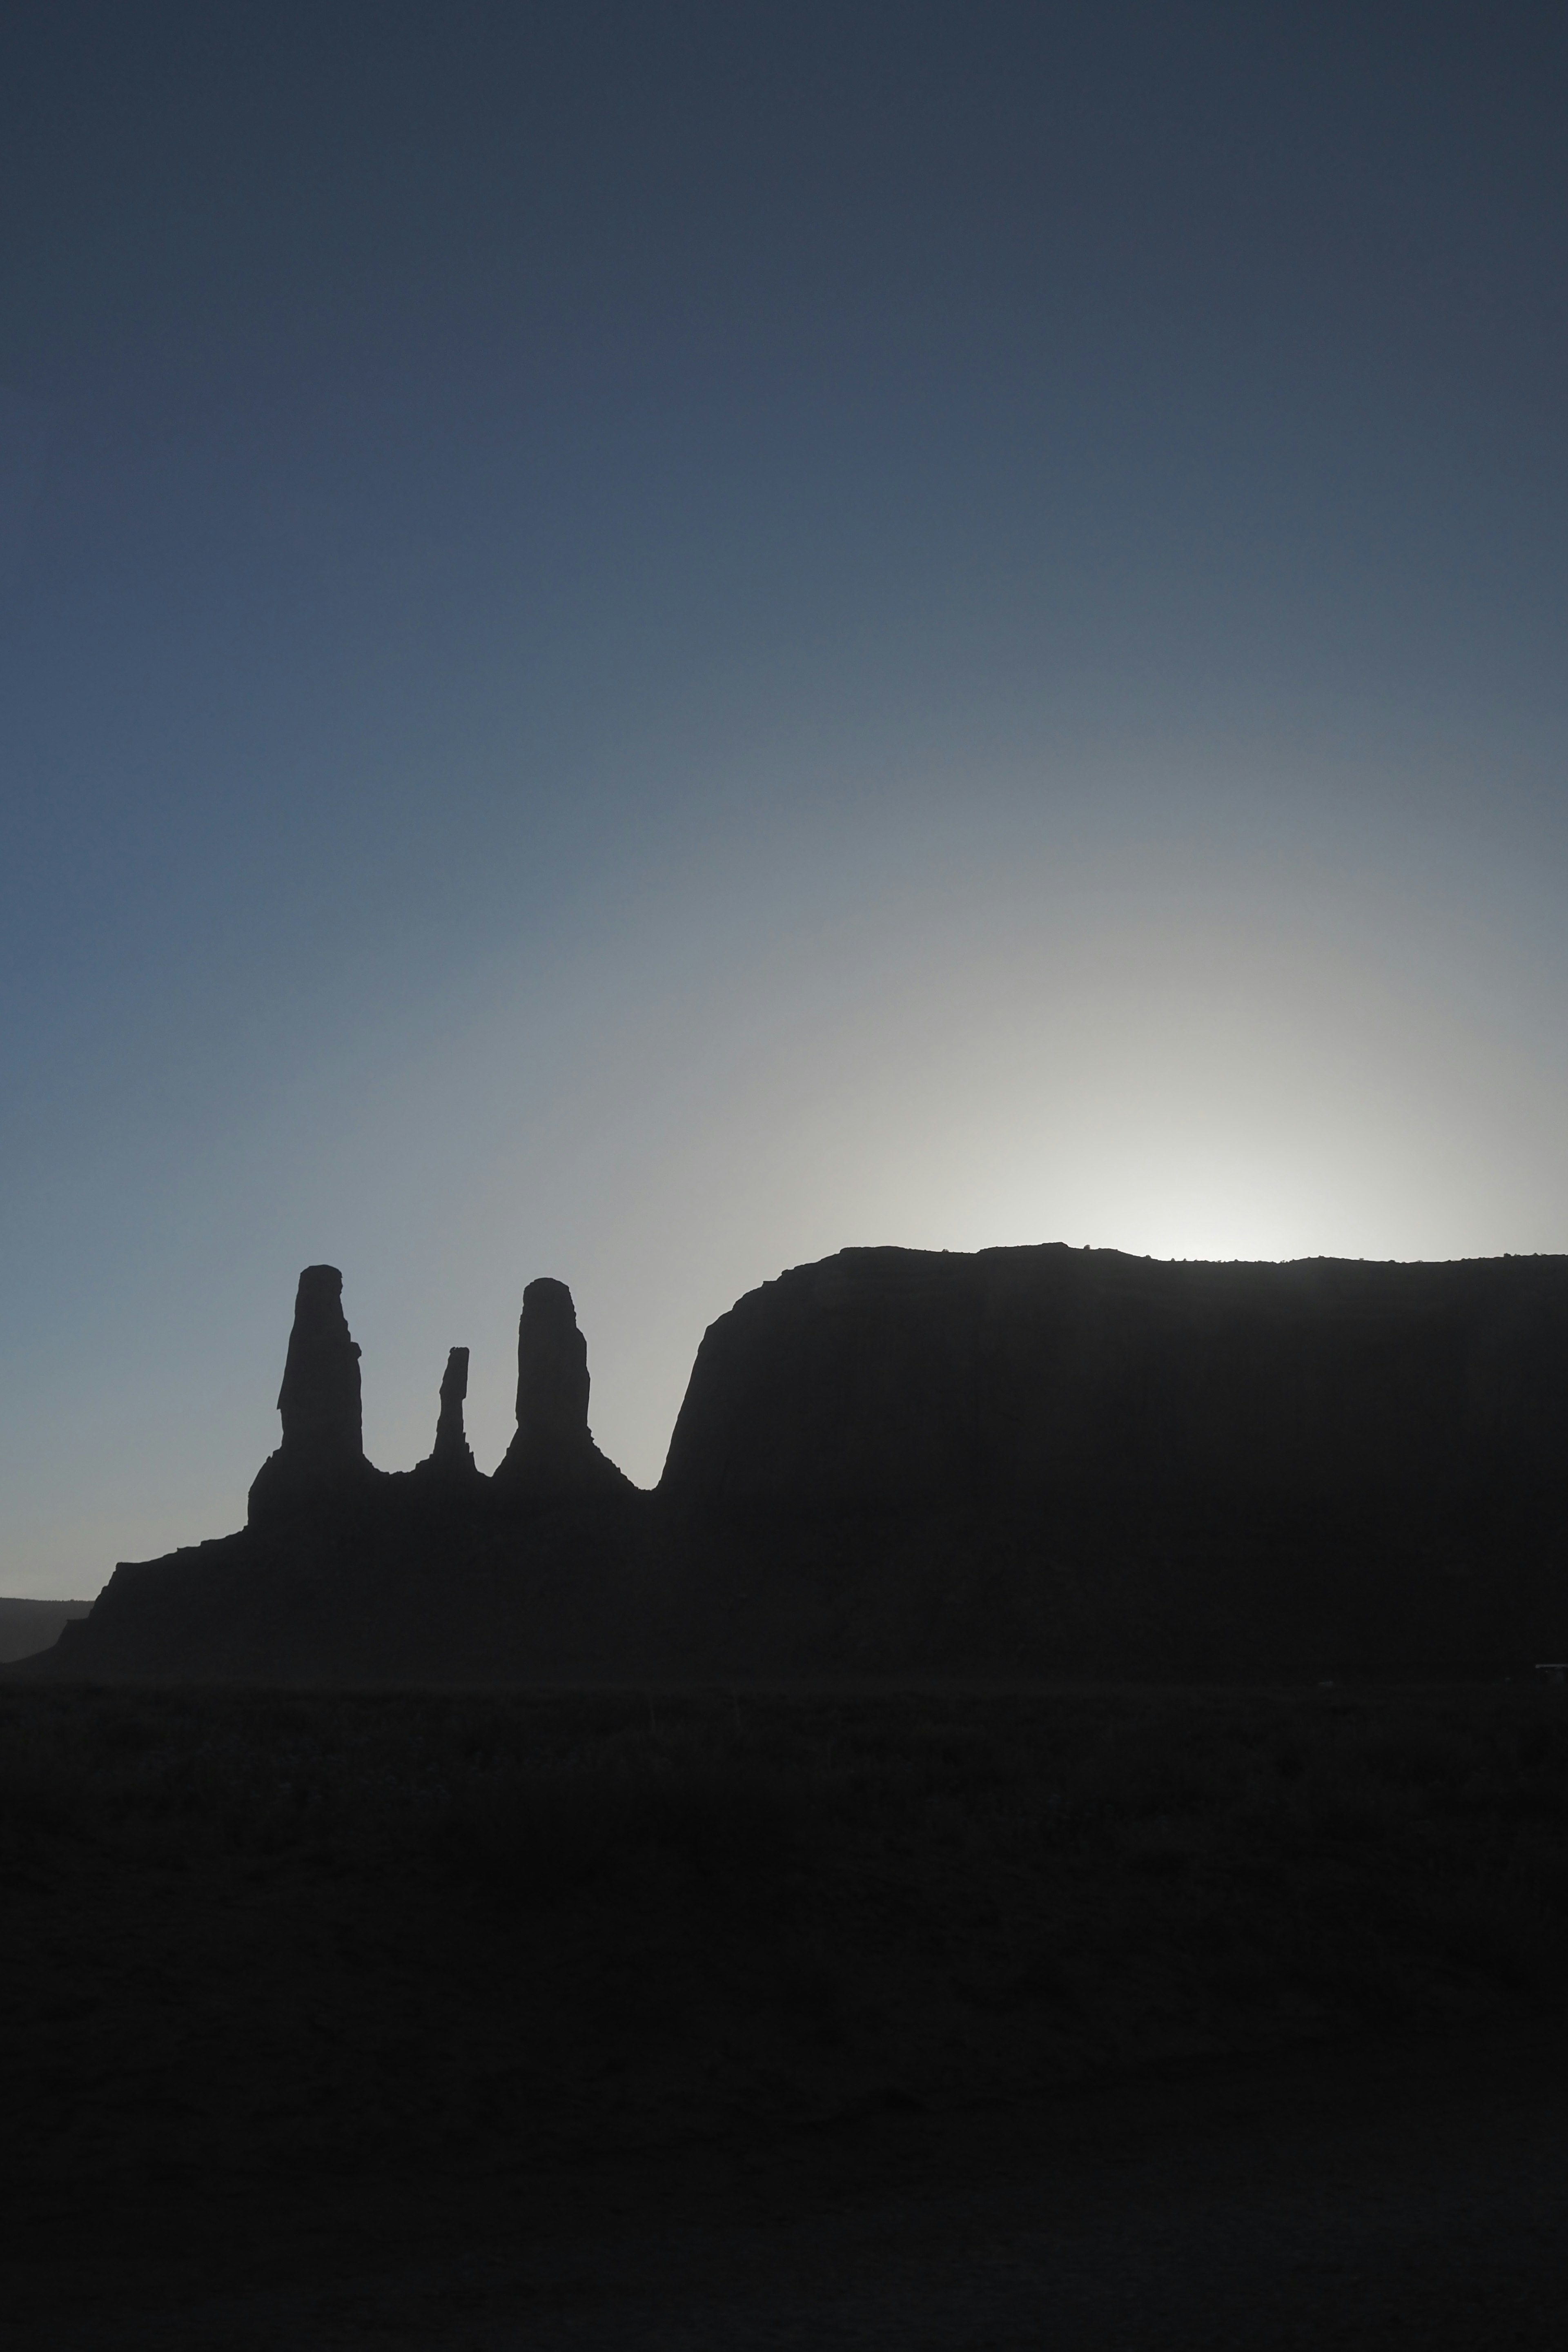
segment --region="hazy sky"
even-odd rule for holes
[[[1324,5],[568,0],[568,5],[10,0],[0,15],[0,969],[4,969],[0,1591],[93,1593],[115,1561],[228,1529],[268,1448],[298,1268],[336,1262],[363,1363],[367,1450],[390,1468],[428,1451],[447,1347],[471,1345],[470,1435],[489,1468],[509,1436],[521,1287],[542,1272],[570,1283],[589,1339],[595,1434],[637,1479],[655,1480],[700,1331],[745,1288],[848,1243],[1089,1242],[1162,1255],[1433,1257],[1568,1248],[1568,16],[1536,5]]]

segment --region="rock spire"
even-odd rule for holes
[[[584,1337],[578,1327],[572,1295],[565,1283],[542,1276],[526,1286],[519,1328],[518,1431],[495,1475],[497,1484],[515,1492],[548,1496],[625,1488],[629,1482],[595,1446],[587,1423],[590,1384]]]
[[[352,1339],[342,1305],[342,1273],[330,1265],[312,1265],[301,1271],[278,1407],[282,1422],[282,1444],[263,1465],[250,1490],[250,1517],[353,1490],[371,1474],[363,1451],[360,1349]]]
[[[464,1479],[479,1477],[466,1435],[464,1422],[464,1402],[468,1390],[469,1349],[460,1347],[450,1349],[439,1390],[439,1407],[435,1443],[431,1454],[418,1465],[421,1474]]]

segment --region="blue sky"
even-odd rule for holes
[[[744,1288],[848,1243],[1089,1242],[1165,1255],[1456,1256],[1568,1246],[1564,71],[1565,30],[1539,8],[902,5],[23,5],[0,34],[0,972],[4,972],[0,1590],[91,1593],[115,1562],[232,1527],[267,1450],[298,1267],[337,1262],[363,1360],[368,1450],[390,1467],[427,1451],[447,1347],[473,1348],[469,1427],[486,1467],[506,1444],[521,1286],[546,1271],[571,1283],[589,1339],[595,1434],[637,1479],[655,1480],[700,1330]]]

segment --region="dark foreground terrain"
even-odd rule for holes
[[[1557,2343],[1563,2325],[1568,2169],[1562,1995],[1568,1948],[1568,1704],[1553,1690],[1066,1691],[1016,1695],[708,1693],[322,1697],[9,1687],[0,1692],[5,2211],[13,2243],[0,2344],[489,2347],[784,2344]]]

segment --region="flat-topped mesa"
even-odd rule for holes
[[[540,1277],[526,1286],[519,1328],[518,1431],[494,1475],[496,1484],[510,1494],[542,1497],[626,1492],[630,1482],[594,1444],[587,1420],[590,1388],[585,1338],[578,1328],[570,1288],[554,1278]]]
[[[262,1466],[249,1491],[249,1515],[252,1521],[304,1504],[353,1494],[374,1474],[363,1454],[359,1348],[352,1339],[342,1306],[342,1273],[335,1267],[316,1265],[301,1271],[278,1408],[282,1421],[282,1443]]]
[[[461,1347],[450,1349],[446,1370],[440,1384],[438,1417],[433,1451],[416,1468],[422,1476],[465,1481],[481,1477],[467,1441],[464,1422],[464,1402],[468,1389],[469,1349]]]
[[[1568,1507],[1568,1256],[1395,1265],[1322,1259],[1283,1264],[1172,1263],[1050,1244],[963,1254],[859,1248],[790,1271],[743,1297],[705,1334],[672,1439],[661,1491],[687,1501],[779,1510],[1091,1506],[1142,1497],[1151,1510],[1186,1496],[1229,1513],[1269,1498],[1283,1523],[1331,1507],[1363,1529],[1380,1510],[1398,1527],[1436,1526],[1467,1496],[1476,1508]]]

